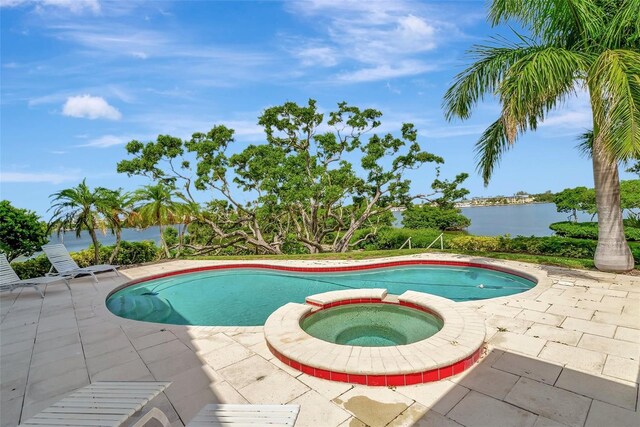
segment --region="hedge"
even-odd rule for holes
[[[559,236],[583,239],[597,240],[598,236],[598,222],[581,222],[577,223],[564,221],[566,222],[557,222],[550,225],[549,228],[555,232]],[[632,227],[630,222],[628,220],[624,220],[625,226],[625,238],[629,241],[640,241],[640,228]]]
[[[497,252],[555,256],[570,258],[580,258],[584,259],[593,258],[597,245],[597,241],[593,240],[567,238],[554,236],[550,237],[526,237],[520,236],[513,238],[502,236],[497,237],[475,236],[458,236],[445,240],[447,248],[468,251]],[[629,243],[636,264],[640,264],[640,243]]]
[[[151,241],[144,241],[134,242],[122,241],[120,247],[118,254],[113,264],[122,266],[138,264],[153,261],[159,258],[159,248]],[[43,276],[50,270],[51,265],[45,255],[41,255],[22,262],[11,262],[12,266],[20,278],[24,279]],[[84,250],[71,253],[72,257],[80,267],[85,267],[93,264],[93,248],[92,246]],[[100,246],[100,263],[107,263],[113,251],[114,246]]]

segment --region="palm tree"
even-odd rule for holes
[[[96,229],[100,228],[101,224],[101,219],[97,207],[100,203],[99,196],[96,191],[91,191],[86,184],[86,178],[76,187],[65,189],[51,195],[53,199],[51,208],[48,210],[54,209],[53,215],[49,223],[49,228],[55,228],[59,235],[63,230],[72,229],[76,231],[76,237],[80,237],[82,230],[88,230],[94,247],[94,260],[97,265],[99,262],[99,242],[97,238]]]
[[[618,162],[640,157],[640,8],[640,0],[494,0],[490,7],[489,18],[493,26],[512,19],[530,32],[531,38],[518,35],[517,43],[498,38],[493,45],[476,45],[470,50],[475,62],[458,76],[443,98],[446,118],[469,118],[472,108],[486,95],[497,95],[502,107],[501,116],[485,130],[476,145],[479,171],[487,184],[503,153],[527,130],[533,130],[557,104],[563,102],[582,88],[588,90],[593,118],[593,138],[592,157],[598,214],[599,236],[594,262],[597,268],[604,271],[621,272],[631,270],[635,263],[624,237],[620,202]]]
[[[164,226],[175,223],[180,217],[182,209],[182,204],[173,200],[177,195],[174,188],[162,183],[145,186],[134,193],[134,200],[139,204],[136,209],[136,213],[140,221],[143,226],[156,225],[159,227],[161,243],[163,249],[166,257],[170,257],[170,253],[163,234]]]
[[[108,262],[112,265],[118,254],[121,241],[122,228],[132,220],[133,212],[133,206],[134,200],[131,193],[125,192],[120,188],[116,190],[112,190],[102,187],[96,188],[97,200],[97,209],[101,214],[108,227],[116,237],[115,246]]]

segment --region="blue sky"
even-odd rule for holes
[[[591,125],[590,112],[585,95],[580,95],[552,114],[537,131],[522,138],[504,158],[487,189],[475,171],[473,146],[483,129],[496,118],[500,108],[492,99],[484,102],[469,121],[446,123],[441,107],[442,96],[455,75],[468,63],[463,53],[474,43],[481,43],[496,33],[508,34],[508,28],[491,29],[485,20],[485,1],[445,2],[312,0],[308,1],[201,1],[1,0],[1,112],[0,195],[17,206],[34,210],[48,220],[49,194],[76,185],[86,176],[88,185],[130,189],[148,182],[141,178],[131,178],[116,172],[116,163],[127,156],[123,145],[131,139],[148,141],[163,133],[188,139],[193,132],[208,130],[217,123],[234,128],[239,146],[264,141],[256,120],[262,109],[288,101],[303,103],[309,98],[317,99],[322,111],[330,111],[339,101],[383,111],[382,131],[398,132],[403,121],[416,124],[422,148],[446,158],[441,175],[451,178],[463,170],[472,176],[464,183],[473,196],[511,194],[520,190],[539,192],[581,185],[592,186],[591,164],[575,150],[576,136]],[[433,178],[433,167],[427,166],[411,174],[414,193],[425,193]]]

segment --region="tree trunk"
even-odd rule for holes
[[[94,228],[90,227],[89,226],[89,231],[94,247],[94,261],[95,265],[99,265],[99,256],[100,258],[99,251],[99,242]]]
[[[160,235],[161,245],[164,251],[165,255],[166,258],[170,258],[170,255],[168,247],[163,234],[163,228],[161,224],[159,226]]]
[[[598,218],[598,242],[594,260],[595,265],[598,270],[610,272],[626,272],[632,270],[634,266],[634,259],[625,238],[622,219],[622,212],[620,202],[620,187],[617,162],[610,153],[606,150],[598,136],[594,135],[592,156]]]
[[[115,235],[116,233],[116,240],[115,244],[114,249],[109,260],[109,264],[113,264],[114,261],[117,257],[120,248],[121,238],[121,230],[116,230]]]

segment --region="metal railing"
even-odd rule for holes
[[[408,244],[408,249],[411,249],[411,237],[409,237],[403,244],[399,249],[403,249],[405,246],[406,245]]]
[[[441,248],[439,249],[443,250],[444,249],[443,234],[445,233],[441,233],[426,249],[430,249],[435,243],[436,241],[440,240],[440,244]]]

